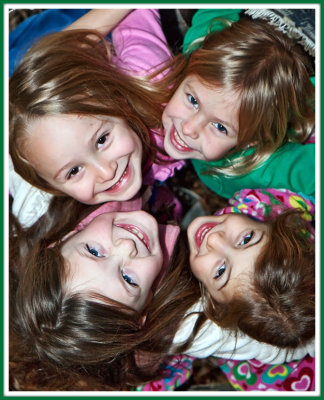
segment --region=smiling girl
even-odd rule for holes
[[[104,390],[128,390],[134,385],[163,377],[163,360],[168,364],[169,356],[184,354],[201,358],[213,356],[236,360],[256,359],[261,362],[275,364],[298,359],[309,353],[313,356],[314,342],[291,349],[274,346],[253,339],[241,332],[232,333],[207,319],[203,311],[204,301],[199,299],[200,295],[198,283],[192,276],[188,264],[188,250],[178,227],[170,225],[159,225],[148,213],[130,210],[138,208],[137,199],[130,202],[107,202],[83,219],[86,210],[78,204],[74,213],[62,209],[42,233],[41,219],[31,228],[23,229],[14,223],[10,244],[10,269],[11,273],[10,312],[11,339],[16,341],[17,365],[32,363],[43,378],[37,381],[42,390],[58,389],[69,387],[67,382],[92,379],[92,388],[100,387]],[[58,378],[53,383],[52,374]],[[12,369],[19,368],[13,362]],[[75,226],[72,221],[81,221]]]
[[[29,50],[11,77],[9,87],[9,100],[10,122],[9,149],[15,172],[32,185],[52,194],[70,196],[85,204],[97,204],[109,201],[122,201],[130,199],[140,191],[142,185],[152,185],[155,179],[163,181],[173,174],[174,168],[181,168],[184,164],[157,153],[157,144],[162,141],[157,131],[152,130],[159,125],[160,110],[154,103],[149,84],[143,77],[152,67],[169,59],[170,55],[156,10],[134,10],[112,32],[112,46],[98,33],[88,30],[69,30],[49,35],[38,42]],[[11,188],[20,179],[12,169]],[[47,196],[40,196],[39,204],[49,200]]]
[[[239,329],[255,339],[279,346],[295,346],[312,338],[315,332],[315,254],[313,221],[314,206],[309,200],[287,190],[252,190],[246,189],[239,192],[230,201],[231,206],[217,212],[215,216],[208,216],[195,219],[188,228],[188,237],[190,249],[190,263],[193,273],[203,284],[203,293],[206,297],[206,315],[224,328]]]
[[[229,199],[236,191],[246,188],[286,188],[315,198],[315,155],[314,132],[315,117],[314,106],[315,98],[313,85],[310,79],[314,73],[311,58],[297,40],[290,38],[289,34],[298,38],[304,34],[287,18],[300,10],[285,10],[287,15],[285,33],[275,26],[275,16],[269,23],[258,19],[251,20],[240,10],[212,9],[197,11],[184,40],[184,54],[176,56],[168,67],[171,71],[166,76],[166,80],[157,82],[157,90],[164,91],[166,106],[161,117],[165,131],[164,144],[166,152],[175,159],[190,159],[199,177],[208,187],[221,196]],[[314,24],[315,10],[301,10],[303,19],[307,17],[311,28]]]
[[[70,232],[68,241],[65,238],[62,248],[62,255],[68,263],[68,273],[71,278],[68,285],[72,292],[77,291],[89,290],[110,298],[138,311],[142,310],[149,299],[152,287],[161,271],[163,261],[163,257],[159,239],[159,234],[157,222],[150,214],[141,211],[124,213],[105,213],[98,216],[82,230],[78,232]]]
[[[188,307],[197,298],[197,292],[189,290],[188,269],[179,276],[184,260],[181,242],[177,249],[182,255],[182,264],[174,253],[176,260],[170,261],[179,233],[179,227],[159,225],[153,217],[144,211],[129,211],[138,208],[137,199],[129,202],[107,202],[82,219],[87,210],[76,205],[76,212],[54,217],[47,214],[46,233],[42,232],[44,219],[25,231],[15,222],[10,251],[17,256],[10,258],[11,283],[14,288],[11,293],[11,340],[17,339],[21,367],[31,359],[38,367],[39,377],[45,371],[52,371],[56,377],[55,390],[73,381],[93,379],[93,388],[102,385],[106,390],[126,388],[159,376],[159,363],[150,360],[151,370],[146,370],[138,361],[141,351],[139,344],[146,341],[152,345],[158,334],[143,328],[147,310],[157,291],[167,299],[170,291],[169,285],[163,282],[167,270],[171,275],[168,281],[171,287],[187,281],[187,290],[182,292],[181,302]],[[47,383],[41,389],[52,388],[53,382],[44,378]],[[80,224],[71,230],[71,221],[81,220]],[[149,347],[143,345],[143,352]],[[174,298],[175,304],[180,301]],[[60,379],[63,375],[65,383]]]

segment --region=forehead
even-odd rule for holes
[[[58,134],[62,133],[62,129],[69,129],[81,127],[96,125],[103,122],[104,118],[99,117],[90,115],[66,114],[61,114],[57,115],[46,115],[30,121],[27,128],[28,132],[31,137],[38,137],[49,136],[54,134]]]
[[[24,153],[28,160],[45,179],[51,178],[59,166],[63,163],[71,162],[75,159],[77,160],[80,154],[80,150],[85,149],[90,136],[100,129],[103,123],[102,119],[89,116],[67,115],[64,114],[59,116],[45,116],[40,118],[29,124],[28,133],[24,142]]]
[[[233,102],[238,100],[240,95],[240,89],[235,89],[226,84],[226,86],[214,83],[215,82],[209,82],[196,75],[188,75],[183,81],[182,85],[187,85],[197,90],[199,89],[207,93],[211,96],[213,95],[217,96],[222,95],[228,97],[228,100]]]

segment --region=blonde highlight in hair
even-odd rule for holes
[[[165,83],[173,88],[168,101],[182,81],[189,76],[195,76],[210,89],[222,88],[239,93],[240,101],[238,143],[227,156],[253,147],[254,151],[237,158],[232,162],[229,158],[223,167],[211,167],[207,174],[225,173],[229,175],[237,175],[248,172],[264,161],[281,146],[288,142],[304,142],[311,133],[315,122],[314,104],[315,100],[314,87],[310,81],[311,61],[298,43],[265,22],[243,18],[224,29],[207,35],[199,48],[188,54],[177,56],[169,67],[171,71]]]
[[[9,148],[15,169],[23,178],[35,186],[55,194],[60,194],[41,178],[26,158],[26,141],[28,141],[28,127],[36,120],[45,116],[55,116],[69,114],[96,116],[100,118],[111,116],[123,119],[135,132],[139,137],[143,146],[143,164],[149,159],[154,159],[157,148],[150,142],[150,129],[158,126],[160,122],[160,107],[149,89],[149,82],[143,78],[132,77],[128,73],[112,63],[113,49],[97,31],[81,30],[71,30],[48,35],[30,48],[10,79],[9,86],[9,105],[10,119]]]
[[[69,278],[69,264],[62,256],[60,239],[76,226],[89,212],[89,207],[70,198],[54,197],[48,213],[29,228],[22,228],[16,218],[10,213],[10,297],[10,371],[16,384],[25,390],[72,390],[76,387],[80,390],[125,390],[151,380],[163,378],[162,364],[165,356],[169,355],[174,336],[186,312],[199,298],[198,282],[193,277],[188,264],[188,251],[185,234],[181,232],[172,254],[167,270],[152,298],[140,313],[109,298],[90,291],[79,292],[68,290],[66,283]],[[142,353],[146,366],[138,362]],[[61,207],[68,202],[72,207]],[[206,319],[202,314],[201,323]],[[90,207],[91,211],[97,207]],[[142,317],[146,317],[145,324]]]

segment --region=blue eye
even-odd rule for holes
[[[96,144],[97,148],[99,148],[106,142],[108,135],[108,133],[106,133],[103,135],[98,139]]]
[[[245,235],[241,241],[240,241],[239,245],[242,246],[243,246],[249,243],[254,235],[254,231],[251,231],[249,234]]]
[[[214,278],[214,279],[218,279],[219,278],[223,275],[226,270],[226,264],[224,263],[218,270]]]
[[[138,285],[133,281],[131,277],[122,271],[121,273],[122,277],[129,285],[137,287]]]
[[[87,251],[92,255],[95,257],[100,258],[104,257],[103,256],[100,252],[93,247],[92,247],[87,244],[86,247]]]
[[[196,99],[190,94],[187,94],[188,99],[191,104],[197,109],[198,109],[198,103]]]
[[[72,168],[68,173],[67,178],[69,179],[73,176],[77,175],[80,172],[81,168],[80,166],[76,166]]]
[[[226,127],[220,123],[213,123],[213,124],[217,130],[223,134],[227,135],[228,133]]]

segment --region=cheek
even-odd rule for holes
[[[149,271],[148,276],[148,278],[151,282],[152,285],[154,281],[158,276],[161,271],[163,261],[161,256],[156,256],[154,259],[149,262],[147,266],[147,270]]]
[[[136,135],[135,133],[133,134],[126,134],[117,142],[115,147],[118,149],[119,153],[128,154],[135,153],[142,154],[142,144],[140,140]]]
[[[87,182],[80,183],[80,185],[76,184],[74,185],[73,190],[71,190],[64,188],[60,189],[63,191],[67,194],[72,197],[76,200],[82,203],[91,205],[92,204],[96,204],[92,202],[94,201],[93,197],[93,184],[91,184],[90,180],[87,180]]]
[[[163,115],[166,117],[170,117],[174,114],[177,113],[181,106],[180,99],[179,101],[179,97],[176,92],[174,95],[168,103],[164,111]]]
[[[199,280],[201,280],[203,276],[203,272],[201,268],[201,263],[197,257],[190,257],[190,267],[195,277]]]
[[[207,161],[211,161],[223,158],[234,146],[234,144],[224,142],[219,138],[216,137],[212,138],[208,138],[203,145],[204,150],[205,148],[204,154],[207,160]]]

